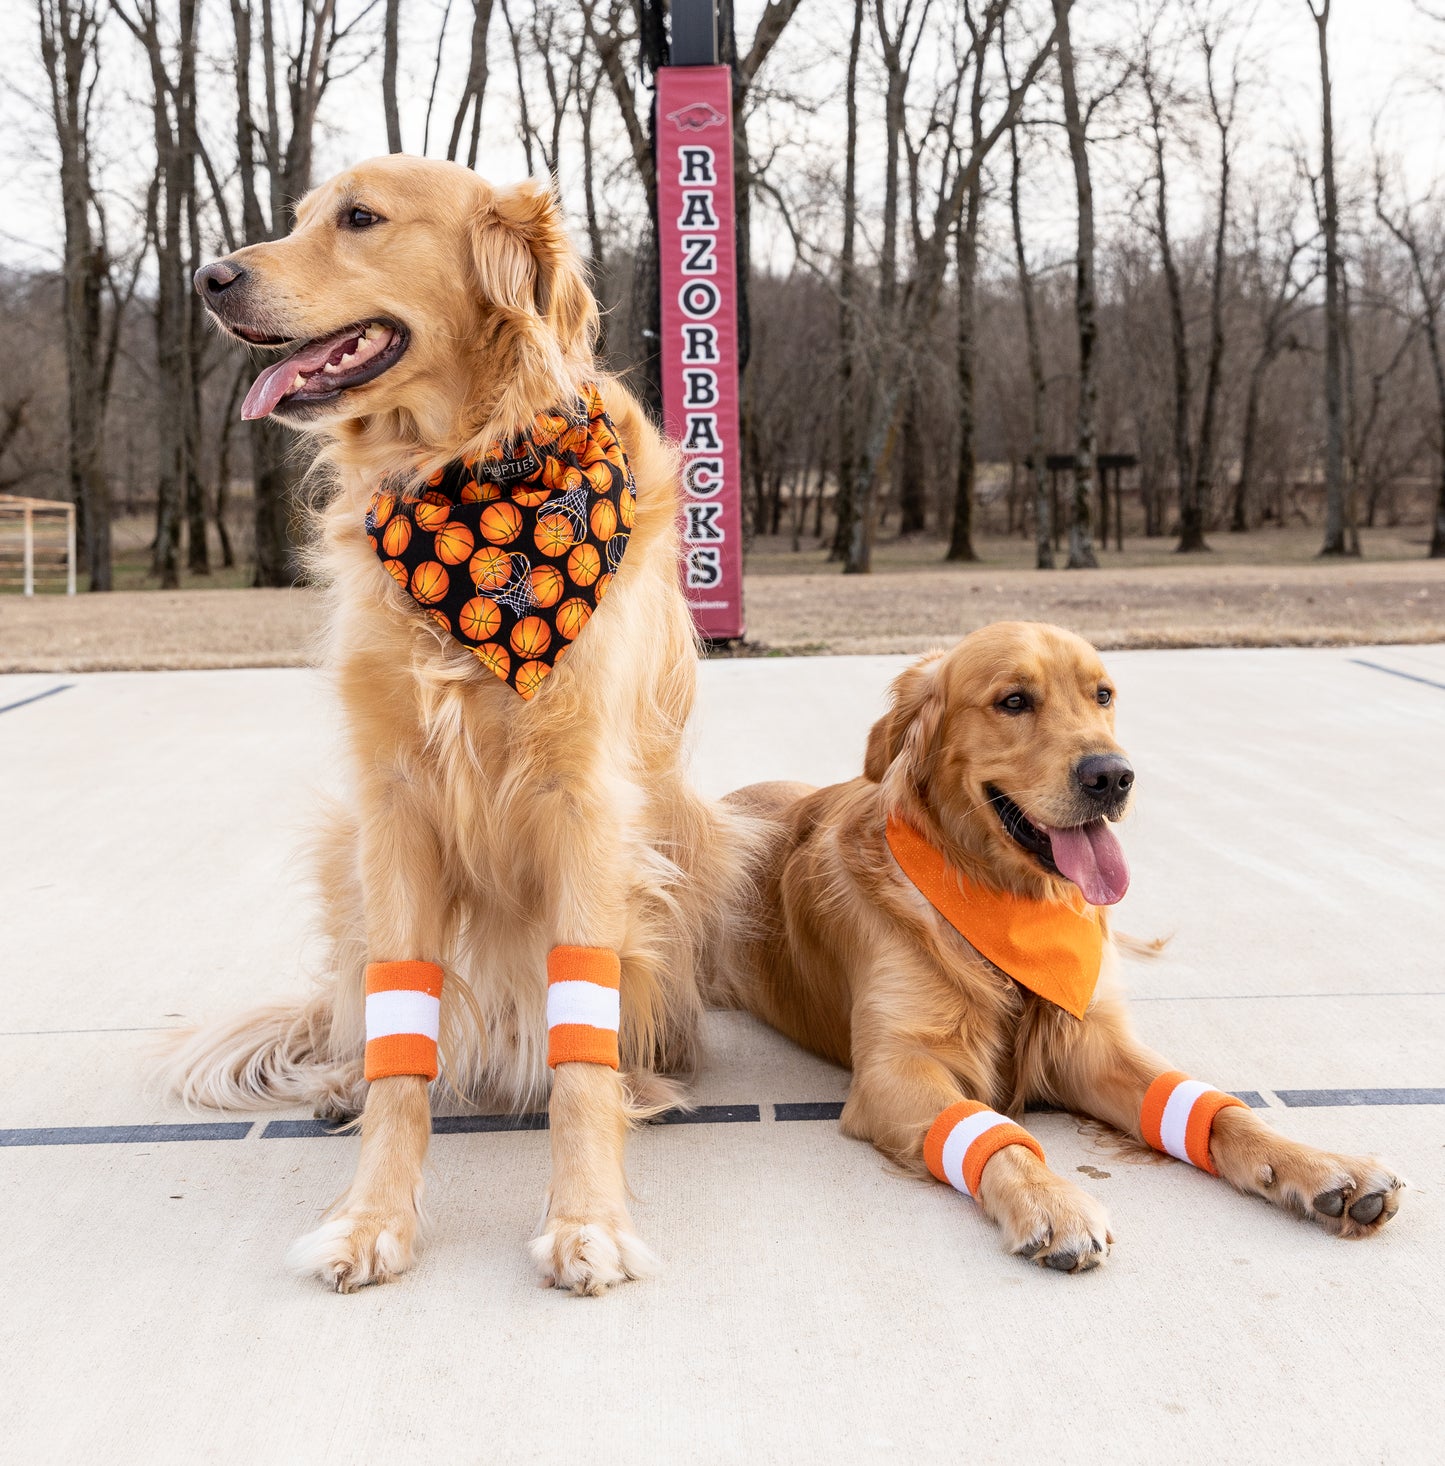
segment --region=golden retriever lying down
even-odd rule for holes
[[[1273,1133],[1250,1110],[1176,1072],[1134,1038],[1116,981],[1105,908],[1125,894],[1129,870],[1110,827],[1128,808],[1134,773],[1114,737],[1114,687],[1094,649],[1072,634],[1045,625],[1014,623],[990,626],[906,670],[894,684],[891,711],[871,729],[863,778],[820,790],[792,784],[758,784],[728,796],[735,809],[767,820],[772,835],[760,874],[766,925],[734,962],[730,998],[807,1048],[853,1070],[841,1126],[916,1175],[932,1173],[973,1194],[1014,1251],[1061,1271],[1084,1271],[1105,1258],[1111,1241],[1104,1207],[1075,1184],[1049,1170],[1030,1136],[987,1107],[1017,1117],[1028,1104],[1057,1106],[1106,1122],[1349,1238],[1369,1235],[1395,1215],[1402,1183],[1377,1161],[1323,1152]]]
[[[497,189],[460,166],[393,155],[352,168],[307,196],[288,239],[247,247],[199,272],[196,286],[217,322],[235,337],[291,352],[257,379],[243,409],[314,435],[328,488],[315,563],[331,594],[327,657],[345,721],[347,797],[320,825],[320,873],[331,959],[312,995],[261,1009],[187,1039],[172,1074],[186,1100],[219,1108],[310,1102],[324,1118],[362,1117],[359,1171],[325,1223],[293,1248],[292,1262],[344,1291],[397,1276],[413,1261],[438,1046],[450,1085],[475,1104],[526,1110],[549,1100],[553,1174],[534,1255],[545,1279],[586,1294],[646,1271],[650,1260],[629,1219],[622,1153],[628,1123],[676,1103],[681,1091],[663,1076],[691,1067],[701,1006],[696,963],[739,898],[743,822],[694,796],[684,781],[681,741],[694,696],[695,641],[678,579],[676,460],[625,388],[598,375],[592,352],[597,311],[548,189],[532,183]]]

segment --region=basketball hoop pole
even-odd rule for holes
[[[24,596],[34,596],[34,554],[33,531],[33,511],[30,504],[26,502],[23,512],[23,592]]]
[[[718,65],[717,11],[715,0],[673,0],[671,11],[670,65],[679,66]]]
[[[657,70],[655,115],[659,261],[659,369],[664,425],[682,452],[682,580],[697,632],[706,643],[734,642],[745,634],[743,603],[738,302],[740,273],[748,263],[737,259],[731,69],[718,63],[717,7],[713,0],[672,0],[668,61]]]

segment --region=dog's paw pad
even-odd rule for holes
[[[1389,1222],[1399,1209],[1404,1183],[1373,1160],[1337,1157],[1334,1163],[1339,1169],[1323,1189],[1316,1192],[1305,1211],[1323,1228],[1341,1237],[1356,1239],[1372,1235]]]

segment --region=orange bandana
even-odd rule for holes
[[[595,386],[588,384],[572,407],[537,414],[530,428],[518,437],[437,470],[420,499],[408,500],[383,490],[375,494],[364,521],[369,544],[404,591],[423,612],[526,700],[531,698],[593,614],[625,555],[636,508],[635,482],[628,460]]]
[[[937,911],[988,960],[1021,985],[1080,1019],[1090,1004],[1102,968],[1103,932],[1099,913],[1079,896],[1077,904],[1042,901],[1001,892],[969,881],[911,826],[893,816],[887,821],[886,840],[899,868]]]

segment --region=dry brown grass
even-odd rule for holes
[[[1020,618],[1056,621],[1107,649],[1140,647],[1326,645],[1445,641],[1445,561],[1427,561],[1421,530],[1365,532],[1365,559],[1340,562],[1315,559],[1319,533],[1312,529],[1214,536],[1215,553],[1185,559],[1171,554],[1169,542],[1135,541],[1123,556],[1108,551],[1100,571],[1042,573],[1028,568],[1030,546],[1016,540],[984,542],[982,565],[944,566],[941,546],[925,541],[880,545],[872,577],[845,577],[816,550],[793,555],[785,542],[760,541],[750,554],[746,590],[749,654],[917,652],[950,641],[991,620]],[[103,597],[0,597],[0,671],[83,671],[307,665],[321,611],[314,591],[213,589],[172,592],[126,590]]]

